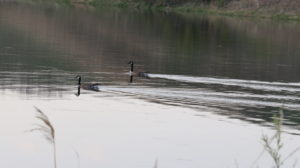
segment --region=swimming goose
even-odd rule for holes
[[[96,91],[100,91],[100,84],[99,83],[89,84],[81,84],[81,77],[82,76],[78,75],[76,77],[78,80],[78,88],[82,88],[88,90]]]
[[[129,75],[132,76],[136,74],[136,73],[133,72],[134,68],[134,62],[133,61],[129,61],[128,64],[130,64],[130,68]],[[138,71],[137,76],[140,77],[150,78],[149,73],[147,72],[139,72]]]

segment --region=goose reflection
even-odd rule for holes
[[[77,91],[77,93],[75,93],[76,96],[80,96],[80,88],[81,90],[80,86],[78,86]]]
[[[128,64],[130,64],[130,68],[129,75],[130,79],[129,77],[129,82],[132,83],[133,81],[133,74],[134,66],[134,62],[133,61],[129,61]]]

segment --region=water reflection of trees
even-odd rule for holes
[[[299,54],[297,34],[300,34],[298,23],[277,23],[266,21],[264,22],[234,18],[202,17],[183,17],[175,14],[148,12],[100,11],[96,13],[72,10],[63,11],[52,9],[35,9],[21,7],[12,9],[8,8],[1,9],[3,17],[7,17],[4,24],[26,34],[40,43],[44,43],[53,50],[59,50],[61,53],[59,57],[63,57],[75,63],[80,67],[93,62],[98,63],[88,68],[92,69],[107,68],[107,65],[131,58],[147,64],[147,68],[155,72],[164,73],[223,76],[237,78],[252,78],[270,80],[281,80],[300,79],[297,75],[299,59],[295,56]]]

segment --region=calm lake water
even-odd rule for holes
[[[29,167],[34,168],[53,168],[53,151],[40,132],[28,132],[40,121],[34,117],[36,113],[34,106],[42,110],[49,118],[56,130],[57,154],[58,167],[152,168],[157,163],[159,168],[186,168],[257,167],[272,167],[272,160],[266,152],[260,157],[263,147],[261,138],[264,133],[270,136],[274,133],[272,119],[282,107],[284,112],[284,125],[282,158],[287,156],[300,145],[300,22],[276,22],[268,20],[255,20],[248,18],[239,18],[196,16],[184,16],[172,13],[128,11],[120,10],[69,8],[59,8],[0,3],[0,131],[1,135],[0,148],[0,167],[7,168]],[[77,90],[77,82],[76,75],[82,75],[82,83],[101,83],[100,92],[81,90],[80,96],[76,96]],[[133,83],[129,83],[129,60],[135,61],[135,72],[144,71],[149,72],[149,79],[134,76]],[[295,153],[282,167],[292,167],[295,160],[300,159],[300,153]]]

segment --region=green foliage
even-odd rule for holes
[[[128,7],[128,3],[126,2],[122,2],[122,1],[116,5],[121,8],[127,8]]]
[[[263,135],[262,138],[263,144],[265,149],[271,157],[273,160],[276,168],[280,168],[283,163],[281,153],[281,149],[282,149],[284,145],[282,141],[281,134],[282,136],[282,127],[283,113],[282,108],[279,113],[279,116],[277,115],[274,116],[274,120],[273,121],[275,128],[276,132],[275,133],[272,137],[268,137],[267,135]],[[274,143],[272,142],[275,141]]]
[[[225,0],[217,0],[217,6],[220,7],[224,7],[225,5]]]
[[[67,5],[71,5],[71,0],[61,0],[62,3]]]
[[[93,6],[97,8],[107,7],[111,7],[126,8],[128,7],[130,2],[126,0],[91,0],[93,1],[89,1],[89,5]]]
[[[44,5],[48,6],[52,7],[50,6],[61,7],[68,7],[72,6],[71,0],[55,0],[51,1],[45,0],[29,0],[27,1],[21,1],[24,3],[36,5]]]
[[[270,137],[264,134],[263,136],[262,134],[262,141],[264,146],[264,150],[268,153],[271,158],[272,158],[274,165],[275,168],[279,168],[283,166],[286,161],[297,152],[300,150],[300,147],[298,147],[293,151],[289,154],[283,158],[281,152],[284,146],[284,144],[282,140],[282,128],[284,116],[283,111],[284,110],[280,109],[279,114],[274,116],[274,120],[273,121],[275,129],[275,133],[274,135]]]
[[[89,2],[89,5],[96,7],[100,7],[113,5],[112,4],[112,2],[108,0],[93,0]]]

